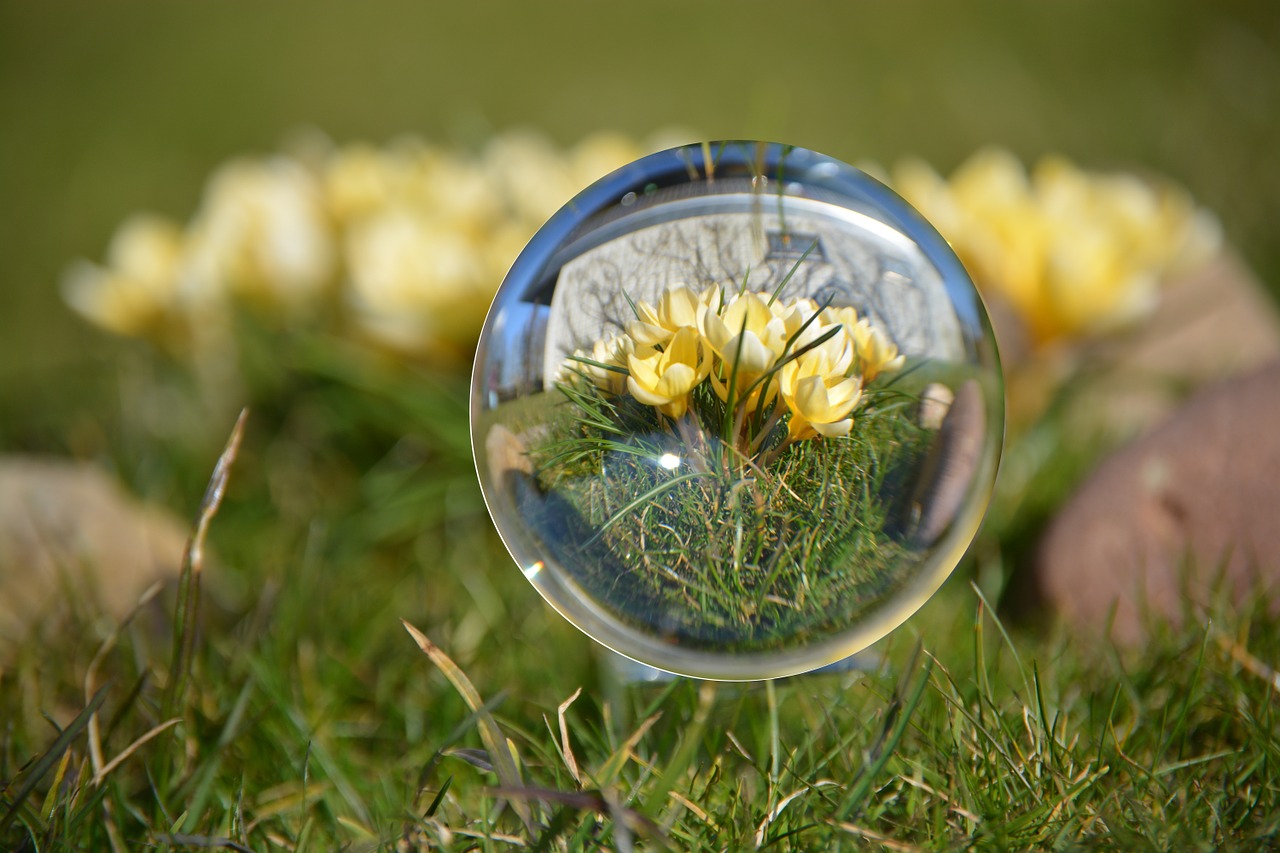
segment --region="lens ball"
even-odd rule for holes
[[[591,637],[626,656],[663,670],[696,677],[737,680],[779,677],[820,667],[857,652],[893,629],[923,604],[953,570],[974,536],[991,493],[1003,434],[1003,395],[998,356],[982,302],[963,267],[938,233],[898,196],[863,172],[813,151],[771,143],[717,142],[671,149],[636,161],[589,187],[558,212],[527,245],[499,289],[480,338],[472,387],[472,435],[480,482],[496,526],[517,564],[549,603]]]

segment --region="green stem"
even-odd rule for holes
[[[767,467],[772,465],[789,446],[794,443],[794,440],[789,434],[780,444],[766,455],[760,463],[762,467]]]
[[[687,414],[676,421],[676,429],[683,443],[688,449],[686,456],[694,470],[701,474],[709,473],[706,456],[706,444],[701,430],[692,418]]]
[[[739,402],[737,412],[735,416],[731,434],[733,446],[741,452],[745,450],[746,443],[743,434],[748,406],[747,404],[748,400],[745,398]]]
[[[763,443],[776,426],[782,416],[786,411],[786,405],[779,399],[775,404],[774,408],[768,419],[762,426],[760,430],[752,442],[748,449],[748,454],[754,456],[759,450]]]

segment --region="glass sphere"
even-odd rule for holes
[[[993,485],[1003,433],[1003,392],[997,352],[983,305],[966,271],[939,234],[900,197],[861,171],[812,151],[772,143],[718,142],[671,149],[636,161],[588,187],[545,224],[515,262],[495,298],[480,339],[472,386],[472,437],[480,482],[497,529],[521,570],[551,605],[589,636],[626,656],[670,673],[735,680],[781,677],[833,663],[880,639],[922,605],[953,570],[977,530]]]

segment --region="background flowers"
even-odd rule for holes
[[[1157,300],[1161,282],[1207,261],[1221,246],[1221,228],[1215,216],[1196,206],[1186,191],[1166,179],[1142,177],[1133,173],[1088,171],[1059,155],[1045,156],[1029,171],[1011,151],[990,147],[973,154],[946,180],[920,159],[905,160],[895,166],[891,178],[893,186],[939,228],[955,248],[988,299],[1003,302],[1016,314],[1032,349],[1111,331],[1149,315]]]
[[[198,209],[186,226],[148,213],[127,220],[113,238],[104,263],[77,262],[64,277],[63,292],[68,303],[87,319],[113,332],[150,339],[186,356],[211,357],[200,345],[226,346],[230,313],[247,307],[277,326],[303,325],[369,341],[403,353],[457,362],[468,357],[489,302],[508,265],[541,223],[580,188],[654,147],[616,134],[598,134],[564,150],[533,132],[499,134],[476,153],[405,137],[381,148],[359,143],[341,147],[314,136],[295,153],[236,159],[217,170],[207,184]]]

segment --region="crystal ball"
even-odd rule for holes
[[[472,382],[471,428],[478,475],[493,521],[520,570],[554,608],[586,634],[618,653],[661,670],[699,678],[745,681],[796,674],[841,660],[884,636],[920,607],[953,571],[977,531],[992,489],[1003,435],[1003,386],[991,326],[972,280],[942,237],[900,197],[866,174],[826,155],[772,142],[713,142],[672,149],[634,161],[581,192],[542,227],[517,259],[495,297],[480,338]]]

